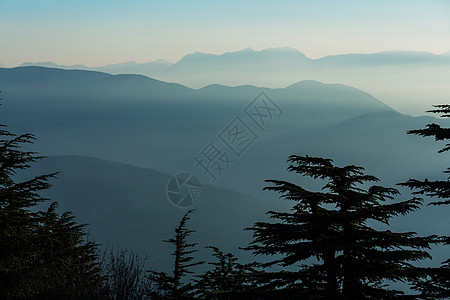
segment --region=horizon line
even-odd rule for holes
[[[244,48],[239,50],[222,52],[218,53],[206,52],[197,51],[188,53],[184,55],[179,59],[174,62],[164,58],[158,58],[154,60],[138,62],[139,61],[133,60],[121,61],[102,65],[92,66],[88,66],[82,63],[69,64],[61,64],[54,61],[30,61],[32,60],[24,61],[16,65],[5,65],[0,60],[0,67],[15,68],[28,63],[35,64],[39,64],[52,63],[62,67],[76,67],[78,66],[90,68],[100,68],[102,67],[120,64],[133,63],[139,64],[154,63],[160,61],[164,61],[169,63],[173,65],[179,62],[184,58],[191,55],[199,54],[219,56],[246,51],[261,52],[267,50],[280,50],[284,49],[288,50],[292,50],[304,55],[307,58],[311,60],[319,60],[328,57],[338,56],[345,55],[367,55],[385,53],[400,52],[429,53],[438,56],[444,55],[448,53],[450,54],[450,49],[441,53],[437,53],[432,51],[416,50],[404,50],[394,49],[375,52],[356,52],[340,53],[330,54],[323,56],[315,58],[310,57],[300,50],[296,48],[287,46],[282,46],[278,47],[269,47],[256,50],[251,47]]]

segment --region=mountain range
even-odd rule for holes
[[[59,65],[52,62],[39,62],[35,63],[29,62],[25,62],[19,65],[19,67],[34,66],[39,66],[43,67],[64,69],[71,70],[90,70],[110,73],[111,74],[139,74],[146,75],[150,76],[159,72],[171,66],[171,63],[163,59],[159,59],[153,62],[141,63],[137,63],[134,61],[122,62],[124,63],[111,64],[98,67],[89,67],[82,65],[73,65],[71,66]]]
[[[207,67],[217,69],[223,69],[231,67],[244,67],[253,66],[261,69],[294,67],[292,65],[311,64],[333,67],[337,66],[350,67],[379,66],[386,65],[419,64],[423,63],[446,64],[450,63],[449,51],[439,55],[428,52],[412,51],[390,51],[366,54],[347,54],[331,55],[315,59],[308,58],[306,55],[296,49],[287,47],[282,47],[278,48],[269,48],[258,51],[249,48],[238,51],[221,54],[211,54],[199,52],[188,54],[175,63],[171,63],[163,59],[159,59],[153,62],[139,63],[132,61],[106,65],[98,67],[88,67],[84,65],[70,65],[72,66],[61,65],[51,62],[25,62],[19,65],[19,67],[28,66],[38,66],[63,69],[75,69],[99,71],[114,74],[139,74],[149,76],[157,76],[161,71],[162,74],[183,71],[187,68],[192,69],[201,69]]]
[[[115,74],[139,74],[165,81],[181,83],[192,88],[199,88],[213,84],[221,84],[231,86],[250,85],[277,88],[288,86],[302,80],[314,80],[326,83],[339,83],[357,87],[370,93],[383,100],[391,106],[399,110],[419,116],[433,104],[445,102],[443,95],[450,94],[450,56],[448,52],[440,55],[427,52],[409,51],[391,51],[368,54],[348,54],[332,55],[316,59],[309,58],[296,49],[285,48],[272,48],[256,51],[250,48],[239,51],[225,53],[220,55],[196,52],[185,56],[174,64],[161,60],[142,64],[133,62],[122,63],[93,68],[79,65],[71,66],[61,66],[50,62],[44,63],[25,63],[21,66],[41,66],[65,69],[74,69],[93,70]]]
[[[290,205],[279,200],[276,194],[262,190],[266,179],[286,179],[312,189],[320,188],[321,183],[286,173],[286,159],[293,154],[329,157],[340,165],[355,164],[365,167],[368,173],[379,177],[382,185],[393,187],[409,178],[446,178],[441,171],[447,163],[446,156],[436,152],[443,146],[431,140],[405,134],[407,130],[421,128],[432,121],[450,127],[450,121],[422,116],[418,117],[402,114],[364,91],[343,84],[326,84],[311,80],[301,81],[283,88],[262,88],[248,85],[233,87],[216,84],[196,89],[139,75],[113,75],[97,71],[69,70],[40,67],[20,67],[16,68],[0,68],[0,89],[2,93],[1,120],[15,133],[31,132],[37,135],[36,143],[26,148],[51,157],[31,171],[36,173],[62,171],[48,195],[61,203],[61,208],[73,210],[81,221],[92,223],[93,236],[103,243],[117,241],[123,246],[148,251],[165,265],[168,248],[161,248],[159,241],[167,236],[183,212],[169,204],[164,193],[169,177],[180,172],[189,172],[197,176],[205,187],[205,192],[196,208],[192,223],[194,229],[198,230],[198,241],[203,245],[214,242],[225,247],[225,239],[233,239],[229,247],[245,246],[250,237],[241,229],[260,219],[268,209],[284,209]],[[408,228],[427,218],[434,220],[416,229],[420,234],[440,233],[448,227],[448,209],[425,208],[418,213],[398,220],[393,228]],[[233,161],[215,181],[195,162],[212,142]],[[234,153],[224,137],[233,132],[238,121],[246,125],[253,142],[241,152]],[[399,200],[411,197],[408,190],[402,189]],[[264,114],[264,124],[259,123]]]
[[[325,84],[315,81],[302,81],[282,89],[260,88],[252,86],[229,87],[221,85],[212,85],[199,89],[192,89],[179,84],[169,83],[138,75],[113,75],[99,72],[78,70],[66,70],[38,67],[0,68],[0,88],[3,100],[3,120],[18,132],[33,131],[38,137],[37,150],[48,155],[77,155],[92,156],[160,170],[170,173],[186,170],[202,174],[202,170],[194,165],[193,157],[212,141],[231,152],[220,138],[220,134],[237,116],[246,122],[258,137],[218,181],[225,186],[252,195],[260,194],[263,179],[284,174],[284,162],[290,153],[333,156],[347,163],[357,158],[357,162],[377,170],[383,166],[399,165],[399,169],[378,174],[391,178],[415,169],[411,157],[435,152],[437,145],[405,134],[408,129],[417,128],[435,120],[430,118],[402,115],[369,94],[348,86],[337,84]],[[263,91],[282,111],[282,115],[269,120],[266,131],[259,128],[244,110]],[[349,134],[344,122],[359,122],[358,126],[349,129],[356,134]],[[335,140],[338,136],[346,141],[330,148],[329,139]],[[373,152],[379,160],[367,159],[367,151]],[[253,168],[259,161],[264,161],[264,170]],[[429,160],[430,165],[441,163],[443,158],[436,156],[436,162]],[[243,174],[251,175],[245,183],[239,178]],[[397,149],[398,152],[389,153],[388,149]]]

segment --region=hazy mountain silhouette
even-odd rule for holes
[[[332,55],[317,59],[310,59],[298,50],[290,48],[272,48],[256,51],[249,48],[239,51],[226,53],[221,55],[198,53],[188,54],[176,63],[157,74],[158,78],[179,82],[198,87],[206,85],[210,82],[235,85],[244,84],[252,84],[268,86],[268,82],[270,87],[289,84],[289,81],[302,76],[321,75],[327,68],[359,68],[389,66],[403,66],[407,64],[418,65],[423,64],[431,66],[438,64],[450,65],[450,59],[445,55],[437,55],[427,52],[403,51],[391,51],[368,54],[350,54]],[[255,78],[259,71],[268,72],[277,72],[277,76],[282,78],[273,78],[275,74],[261,74]],[[263,81],[262,76],[272,77],[272,81]],[[236,78],[232,80],[232,71]],[[290,78],[286,75],[297,75]],[[191,77],[186,77],[189,72]]]
[[[54,156],[42,160],[22,177],[56,171],[61,171],[57,179],[52,180],[53,187],[44,194],[55,201],[60,201],[60,211],[72,210],[80,223],[90,223],[90,231],[95,240],[105,245],[111,245],[131,248],[149,257],[151,267],[166,270],[171,267],[170,245],[160,242],[173,234],[173,229],[186,211],[175,207],[167,200],[166,187],[171,175],[149,169],[89,157],[73,156]],[[190,226],[198,231],[192,237],[203,246],[213,245],[238,254],[243,258],[251,258],[250,254],[239,251],[238,247],[246,246],[251,239],[251,233],[242,230],[265,217],[266,211],[281,208],[276,203],[272,204],[231,190],[204,185],[201,198]],[[201,255],[205,260],[210,258],[210,251],[202,251]]]
[[[82,66],[61,66],[51,63],[25,64],[68,69],[79,69],[103,71],[114,74],[121,74],[125,73],[146,75],[160,80],[179,83],[194,88],[199,88],[214,84],[219,84],[231,86],[250,85],[277,88],[284,87],[302,80],[314,80],[326,83],[339,83],[357,87],[383,100],[392,107],[410,113],[419,115],[433,104],[442,103],[442,95],[450,94],[450,56],[447,52],[438,56],[429,52],[407,51],[390,51],[368,54],[348,54],[332,55],[316,59],[309,58],[296,49],[285,48],[272,48],[256,51],[250,48],[239,51],[225,53],[220,55],[196,52],[185,56],[177,62],[173,64],[163,60],[140,64],[133,62],[122,63],[93,68]]]
[[[78,69],[100,71],[115,74],[139,74],[148,76],[163,75],[189,71],[187,70],[207,72],[225,71],[231,68],[242,68],[250,72],[256,69],[266,70],[284,68],[290,69],[307,66],[324,67],[359,67],[389,65],[416,64],[450,64],[449,56],[450,50],[440,55],[422,51],[389,51],[365,54],[358,53],[342,54],[325,56],[317,59],[311,59],[297,49],[286,47],[269,48],[258,51],[251,48],[220,54],[214,54],[198,52],[187,54],[174,64],[162,59],[144,63],[139,63],[131,61],[95,67],[90,67],[78,64],[69,66],[61,65],[51,62],[24,62],[18,66],[38,66],[65,69]]]
[[[449,64],[450,62],[445,55],[437,55],[429,52],[411,51],[388,51],[384,52],[367,54],[351,54],[331,55],[316,60],[318,63],[335,65],[359,67],[374,65],[372,66],[389,65],[414,64],[428,63],[432,64],[434,63],[438,64],[442,63]]]
[[[165,69],[172,65],[171,63],[163,59],[159,59],[153,62],[141,63],[136,63],[135,61],[131,61],[122,63],[112,64],[107,65],[98,67],[89,67],[82,65],[74,65],[68,66],[56,64],[52,62],[39,62],[35,63],[29,62],[22,63],[19,67],[34,66],[72,70],[76,69],[81,70],[90,70],[95,71],[106,72],[112,74],[139,74],[148,76],[152,76]]]
[[[66,155],[71,154],[100,157],[173,173],[189,170],[203,177],[203,170],[195,166],[193,158],[213,139],[225,150],[230,151],[220,140],[218,136],[236,116],[240,116],[259,137],[248,149],[219,180],[220,185],[258,197],[267,197],[267,193],[261,193],[264,179],[286,175],[283,163],[290,154],[297,153],[334,157],[346,163],[351,163],[358,157],[358,164],[369,168],[369,172],[385,178],[394,185],[408,170],[420,173],[426,166],[413,158],[435,151],[437,146],[405,134],[406,130],[421,127],[426,123],[423,119],[397,114],[388,119],[383,115],[369,115],[373,113],[393,110],[369,94],[354,88],[340,84],[328,85],[313,81],[303,81],[282,89],[259,88],[252,86],[229,87],[220,85],[213,85],[196,90],[177,84],[164,82],[138,75],[112,75],[100,72],[50,69],[39,67],[0,69],[0,79],[3,102],[2,108],[5,121],[14,131],[35,133],[39,137],[35,149],[49,155]],[[270,121],[266,131],[262,131],[242,110],[261,92],[265,92],[283,111],[283,115]],[[362,121],[346,132],[340,124],[359,116]],[[392,162],[393,156],[399,168],[385,170]],[[367,157],[366,151],[378,153],[377,160]],[[430,164],[442,163],[442,156],[437,156]],[[388,149],[396,149],[392,154]],[[201,180],[210,180],[207,176]]]
[[[107,65],[100,67],[95,67],[89,69],[99,71],[106,72],[112,74],[140,74],[148,76],[153,76],[159,72],[167,68],[173,64],[163,59],[159,59],[153,62],[141,63],[136,63],[135,61],[131,61],[123,63],[113,64]]]
[[[265,179],[305,180],[286,173],[285,160],[292,154],[320,156],[334,158],[337,164],[354,164],[366,167],[367,172],[381,178],[381,185],[392,186],[409,178],[439,178],[446,175],[437,172],[446,162],[446,157],[436,154],[441,145],[406,134],[409,129],[422,128],[426,123],[437,122],[448,127],[450,122],[427,117],[413,117],[399,113],[366,92],[340,84],[325,84],[315,81],[303,81],[278,89],[249,86],[230,87],[216,84],[195,90],[182,85],[156,80],[140,75],[113,75],[99,72],[79,70],[64,70],[40,67],[22,67],[18,68],[0,68],[0,89],[2,93],[2,120],[15,132],[34,132],[39,140],[29,149],[45,155],[65,155],[90,156],[135,165],[141,168],[89,158],[71,157],[52,158],[43,162],[37,172],[63,170],[50,193],[53,199],[63,202],[63,208],[73,210],[80,220],[93,223],[92,229],[101,242],[118,241],[125,246],[162,253],[155,261],[165,262],[167,249],[164,244],[154,242],[167,237],[182,214],[165,200],[164,190],[171,173],[192,172],[206,185],[205,196],[197,207],[199,216],[192,228],[203,231],[198,233],[199,240],[221,243],[219,238],[211,236],[208,226],[215,226],[215,233],[224,228],[224,236],[231,236],[246,226],[243,222],[262,218],[269,205],[278,196],[262,191]],[[234,160],[229,169],[214,184],[192,160],[212,140]],[[258,136],[254,143],[238,158],[219,140],[219,135],[238,115]],[[283,114],[267,122],[264,132],[244,113],[244,108],[251,103],[260,92],[267,94],[282,110]],[[440,233],[448,219],[448,211],[426,209],[420,212],[437,221],[421,228],[424,233]],[[407,228],[408,222],[418,222],[414,214],[395,225]],[[242,237],[236,237],[229,245],[236,246],[247,238],[244,232]],[[314,183],[301,181],[302,186],[314,188]],[[410,197],[409,192],[403,189],[405,198]],[[427,156],[426,162],[419,158]]]
[[[193,159],[211,140],[217,139],[220,132],[237,116],[244,118],[260,138],[254,144],[245,155],[221,180],[223,185],[248,193],[260,193],[262,181],[270,175],[270,167],[277,166],[279,172],[285,172],[282,163],[290,153],[302,151],[300,139],[303,135],[332,126],[353,117],[370,112],[392,110],[387,106],[368,94],[357,89],[341,85],[326,85],[312,81],[301,82],[283,89],[273,89],[244,86],[234,88],[216,85],[194,90],[181,85],[163,82],[138,75],[114,75],[90,71],[49,69],[40,67],[24,67],[0,70],[0,78],[5,122],[14,129],[23,132],[33,131],[39,138],[36,145],[37,149],[45,154],[58,155],[74,154],[99,157],[157,169],[171,173],[189,169],[202,175],[202,170],[195,167]],[[260,92],[264,92],[283,109],[284,114],[271,122],[271,131],[263,132],[243,112],[244,108],[251,103]],[[248,166],[255,163],[254,158],[267,155],[261,159],[267,163],[266,173]],[[245,165],[246,173],[252,172],[257,176],[245,183],[233,172],[242,172]],[[280,151],[273,151],[274,144],[280,146]]]
[[[35,62],[37,63],[29,62],[25,62],[19,65],[18,67],[26,67],[35,66],[51,68],[68,69],[80,69],[85,70],[89,69],[89,67],[82,65],[73,65],[69,66],[61,65],[54,63],[50,61],[46,61],[48,62]]]
[[[264,69],[271,66],[276,68],[283,67],[290,64],[302,64],[313,61],[294,48],[270,48],[259,51],[256,51],[250,48],[239,51],[226,53],[219,55],[202,53],[198,52],[184,56],[182,59],[174,64],[161,74],[174,73],[185,71],[189,68],[196,70],[201,70],[205,68],[215,71],[218,69],[242,68],[251,70],[258,69]]]
[[[327,83],[340,83],[357,87],[366,91],[384,100],[398,109],[418,114],[424,111],[434,103],[442,103],[442,95],[450,93],[450,87],[447,83],[450,79],[450,55],[437,55],[426,52],[402,51],[392,51],[369,54],[347,54],[327,56],[319,59],[310,59],[296,49],[276,48],[256,51],[250,49],[218,55],[197,53],[186,56],[175,64],[153,76],[162,80],[181,83],[190,87],[196,88],[215,83],[234,86],[245,84],[269,87],[282,87],[303,80],[315,80]]]
[[[405,51],[391,51],[368,54],[350,54],[332,55],[317,59],[310,59],[298,50],[291,48],[286,47],[282,48],[270,48],[259,51],[256,51],[250,48],[239,51],[226,53],[219,55],[202,53],[198,52],[187,55],[161,73],[162,75],[169,74],[177,74],[188,70],[214,73],[218,71],[226,71],[232,68],[244,69],[248,72],[260,69],[263,70],[279,69],[281,68],[289,70],[301,67],[357,67],[404,64],[407,63],[415,64],[424,63],[444,63],[449,64],[450,60],[444,55],[437,55],[427,52]]]

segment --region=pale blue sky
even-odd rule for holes
[[[25,61],[51,61],[61,64],[82,64],[93,66],[132,60],[146,62],[161,58],[174,62],[186,54],[197,51],[217,54],[249,47],[258,50],[269,47],[294,47],[313,58],[342,53],[367,53],[390,50],[415,50],[441,53],[450,49],[450,1],[417,1],[411,0],[383,1],[258,1],[204,1],[98,0],[92,1],[76,0],[0,0],[0,63],[12,66]]]

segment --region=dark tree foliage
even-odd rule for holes
[[[213,255],[218,261],[208,263],[213,266],[213,269],[206,272],[199,276],[194,287],[197,295],[199,299],[255,299],[254,296],[258,289],[254,288],[258,285],[258,277],[262,272],[256,270],[257,264],[247,264],[243,265],[237,262],[237,258],[231,253],[224,253],[216,247],[209,246],[208,248],[213,249]]]
[[[13,179],[18,170],[28,168],[30,163],[40,158],[33,153],[20,151],[20,146],[25,143],[31,143],[33,138],[30,134],[16,136],[7,131],[2,124],[0,132],[1,139],[0,144],[0,257],[0,290],[3,298],[23,297],[32,293],[29,279],[33,277],[37,270],[33,267],[35,263],[35,248],[38,243],[37,230],[39,223],[39,215],[30,209],[46,199],[40,197],[36,192],[50,187],[47,181],[56,174],[40,176],[28,181],[16,183]]]
[[[392,201],[398,193],[396,189],[373,185],[366,189],[361,186],[378,181],[376,177],[363,174],[363,168],[352,165],[341,167],[335,166],[332,160],[317,157],[299,156],[290,156],[288,171],[322,180],[324,185],[321,191],[311,191],[291,182],[276,180],[268,180],[272,185],[264,189],[282,193],[282,198],[296,202],[290,212],[269,212],[270,217],[279,222],[258,222],[252,228],[254,239],[247,249],[258,255],[272,255],[277,257],[264,266],[280,265],[285,270],[267,272],[264,287],[267,293],[283,295],[285,299],[376,299],[410,298],[401,291],[385,285],[386,281],[411,281],[413,277],[423,275],[410,263],[430,258],[426,250],[436,241],[437,237],[419,237],[413,232],[394,233],[389,230],[378,230],[372,227],[375,221],[388,225],[391,218],[408,214],[420,207],[421,201],[415,198],[409,201],[397,202]]]
[[[203,262],[195,262],[192,254],[199,251],[193,248],[198,244],[196,243],[189,243],[187,240],[191,233],[196,232],[193,230],[187,229],[186,224],[193,210],[189,210],[184,216],[180,222],[179,226],[175,228],[175,236],[169,239],[164,241],[173,245],[176,248],[172,254],[175,257],[174,264],[173,274],[171,275],[164,272],[148,271],[148,277],[150,281],[155,284],[157,290],[151,293],[152,298],[159,299],[188,299],[193,297],[192,294],[193,286],[189,283],[184,283],[183,280],[185,276],[192,273],[191,268],[198,265],[203,264]]]
[[[56,212],[57,204],[54,201],[46,212],[39,212],[40,221],[41,223],[38,229],[38,243],[34,253],[39,255],[35,265],[38,271],[36,275],[37,283],[41,283],[39,298],[54,299],[86,299],[99,298],[103,296],[102,281],[100,274],[100,266],[98,260],[98,245],[88,239],[85,229],[86,225],[80,225],[75,222],[75,218],[70,212],[66,212],[60,215]]]
[[[41,158],[33,152],[22,151],[22,146],[33,142],[34,138],[31,134],[16,135],[9,132],[4,125],[0,125],[0,299],[91,299],[100,297],[101,289],[101,279],[97,262],[96,245],[88,240],[83,225],[77,225],[71,213],[65,213],[60,216],[56,213],[57,203],[51,204],[47,211],[38,211],[37,205],[49,200],[40,196],[39,192],[50,187],[48,180],[56,174],[41,175],[25,181],[17,181],[16,176],[20,171],[29,168],[32,163]]]
[[[418,280],[416,284],[416,289],[420,290],[424,297],[430,297],[434,299],[450,299],[450,259],[443,262],[440,268],[428,268],[429,277],[425,280]],[[445,180],[428,180],[426,177],[424,180],[410,179],[406,182],[399,185],[408,187],[413,190],[413,194],[418,195],[424,195],[438,200],[430,202],[429,205],[450,205],[450,176]],[[446,128],[434,123],[426,125],[426,129],[410,130],[407,134],[413,134],[425,137],[434,137],[436,141],[450,141],[450,128]],[[429,112],[437,114],[444,118],[450,118],[450,105],[434,105],[435,109],[428,111]],[[450,150],[450,143],[447,143],[444,148],[439,151],[439,154]],[[444,244],[450,245],[450,237],[442,239]],[[447,168],[444,173],[450,173],[450,168]]]
[[[425,195],[439,199],[439,201],[429,203],[432,205],[439,205],[450,204],[450,183],[449,179],[442,181],[443,180],[430,181],[427,179],[422,180],[410,179],[405,183],[401,183],[400,185],[408,187],[415,190],[414,194],[421,195]],[[408,131],[408,134],[413,134],[428,137],[434,137],[436,141],[446,141],[450,140],[450,128],[444,128],[437,124],[433,123],[427,125],[426,129],[412,130]],[[435,105],[436,109],[428,111],[432,113],[441,114],[441,117],[450,118],[450,105]],[[444,148],[439,151],[441,153],[450,150],[450,144],[446,144]],[[450,173],[450,168],[443,172],[446,173]]]

